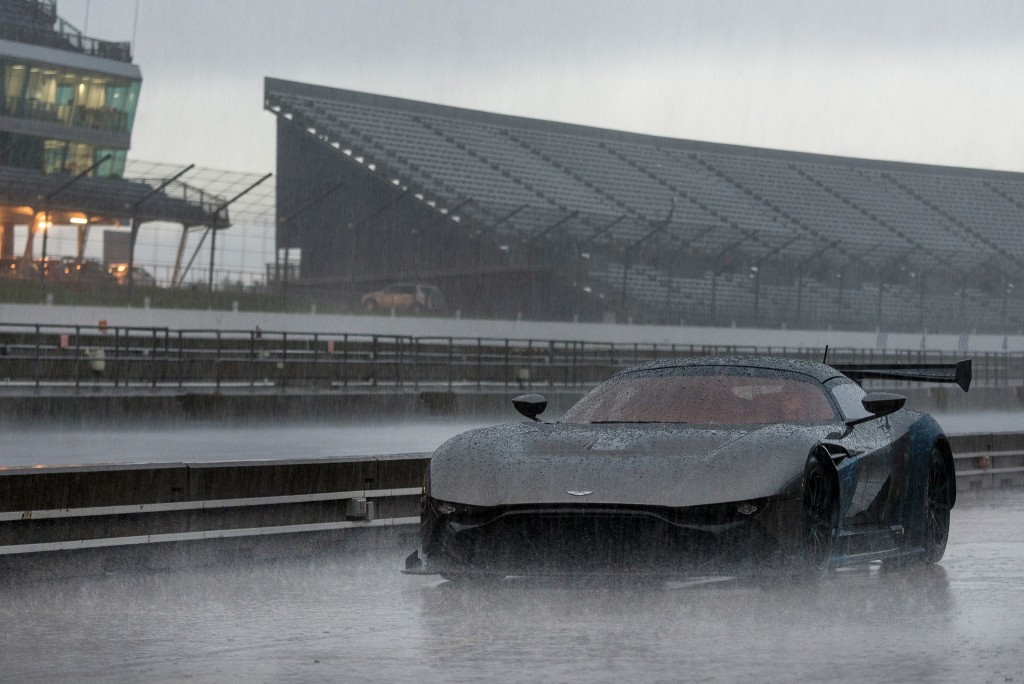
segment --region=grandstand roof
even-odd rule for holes
[[[882,264],[904,254],[923,264],[966,268],[986,263],[1016,273],[1024,264],[1024,241],[1019,239],[1024,221],[1024,174],[849,158],[676,139],[516,117],[269,78],[265,82],[265,108],[296,123],[384,179],[409,190],[439,209],[494,233],[537,234],[568,217],[558,229],[598,244],[612,242],[629,247],[658,232],[658,239],[716,252],[741,243],[748,254],[771,254],[783,246],[796,256],[856,254],[867,262]]]

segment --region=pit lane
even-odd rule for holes
[[[639,584],[512,580],[487,588],[458,587],[434,578],[402,576],[398,571],[407,548],[329,554],[309,559],[269,563],[236,562],[197,570],[136,573],[129,568],[99,576],[32,583],[9,578],[0,605],[0,671],[5,681],[41,682],[178,681],[481,681],[683,681],[1009,681],[1020,680],[1024,651],[1024,501],[1019,489],[966,493],[954,510],[949,548],[941,565],[893,574],[874,567],[840,572],[820,586],[765,587],[729,582]]]

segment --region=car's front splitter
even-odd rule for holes
[[[785,565],[789,559],[777,536],[778,512],[765,505],[757,515],[710,515],[707,510],[691,515],[668,515],[664,509],[613,507],[521,508],[478,515],[424,516],[424,548],[407,559],[406,572],[410,574],[472,575],[546,575],[577,574],[600,575],[645,574],[662,575],[749,574]]]

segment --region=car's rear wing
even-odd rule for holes
[[[954,363],[932,363],[914,364],[892,363],[866,364],[829,364],[837,370],[858,383],[865,379],[882,379],[947,383],[955,383],[966,393],[969,389],[972,378],[972,359],[967,359]]]

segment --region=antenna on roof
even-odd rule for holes
[[[822,362],[824,364],[828,363],[827,362],[828,353],[829,349],[829,345],[826,344]]]

